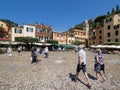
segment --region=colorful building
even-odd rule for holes
[[[46,42],[47,40],[51,40],[52,38],[52,27],[50,26],[45,25],[41,24],[36,24],[35,27],[36,27],[35,36],[40,42]]]
[[[15,37],[24,37],[23,31],[24,31],[23,27],[22,26],[20,27],[12,27],[11,32],[12,30],[11,37],[11,41],[15,41]]]
[[[120,42],[120,14],[114,14],[116,15],[112,15],[104,19],[104,42]]]
[[[11,41],[15,41],[15,37],[31,37],[35,38],[35,26],[30,24],[24,24],[23,26],[17,27],[12,27],[11,33],[12,31],[11,37]]]
[[[74,37],[73,41],[76,41],[85,42],[86,38],[86,31],[77,29],[73,29],[68,32],[71,33],[75,36]]]
[[[104,30],[103,26],[100,26],[96,27],[94,30],[90,31],[89,32],[89,36],[88,45],[90,46],[91,45],[95,45],[104,44]]]
[[[73,44],[71,43],[75,42],[75,38],[73,37],[76,36],[72,33],[69,33],[68,31],[67,36],[67,44]]]
[[[67,44],[67,34],[62,32],[53,32],[53,40],[59,41],[58,42],[58,44]]]

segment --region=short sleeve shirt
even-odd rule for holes
[[[78,60],[81,56],[82,59],[82,63],[83,61],[85,65],[86,63],[86,53],[82,48],[80,51],[79,49],[78,56]],[[80,63],[79,60],[78,63]]]

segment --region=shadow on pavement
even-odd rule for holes
[[[89,73],[87,74],[90,79],[95,80],[96,80],[96,77],[95,77]]]
[[[76,76],[75,74],[69,73],[69,78],[70,76],[71,81],[77,82],[78,81],[86,86],[86,84],[78,78],[77,81],[75,80]]]

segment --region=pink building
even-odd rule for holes
[[[67,34],[62,32],[53,32],[53,40],[59,41],[58,42],[58,44],[67,44]]]

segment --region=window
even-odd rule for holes
[[[112,21],[112,18],[108,18],[107,20],[106,18],[106,23],[108,23]]]
[[[33,28],[27,27],[26,30],[28,32],[33,32]]]
[[[92,43],[95,44],[95,42]]]
[[[95,36],[95,32],[93,32],[93,36]]]
[[[59,34],[57,34],[57,37],[59,37]]]
[[[42,28],[39,28],[41,33],[42,32],[43,32]]]
[[[112,18],[110,18],[109,21],[112,21]]]
[[[99,44],[102,44],[101,40],[100,42],[99,40]]]
[[[110,37],[110,33],[107,33],[107,37]]]
[[[99,39],[102,39],[102,36],[99,36]]]
[[[39,41],[39,36],[37,36],[36,37]]]
[[[70,44],[70,39],[69,42]]]
[[[22,30],[19,30],[20,33],[22,33]]]
[[[118,39],[115,39],[115,42],[118,42]]]
[[[114,28],[114,29],[118,29],[119,27],[119,25],[115,25]]]
[[[110,42],[110,39],[108,39],[107,42]]]
[[[101,31],[100,29],[99,34],[102,34],[102,30]]]
[[[44,34],[46,30],[44,29],[42,31]]]
[[[42,35],[41,38],[42,41],[44,39]]]
[[[49,34],[49,30],[47,30],[48,35]]]
[[[115,35],[118,35],[119,34],[118,29],[116,32],[115,30]]]
[[[109,30],[110,29],[110,25],[109,24],[107,29]]]
[[[16,29],[15,28],[14,33],[22,33],[22,30],[20,29]]]
[[[106,23],[108,23],[108,20],[106,18]]]
[[[89,44],[91,45],[91,41]]]
[[[40,28],[36,28],[36,32],[40,32]]]

